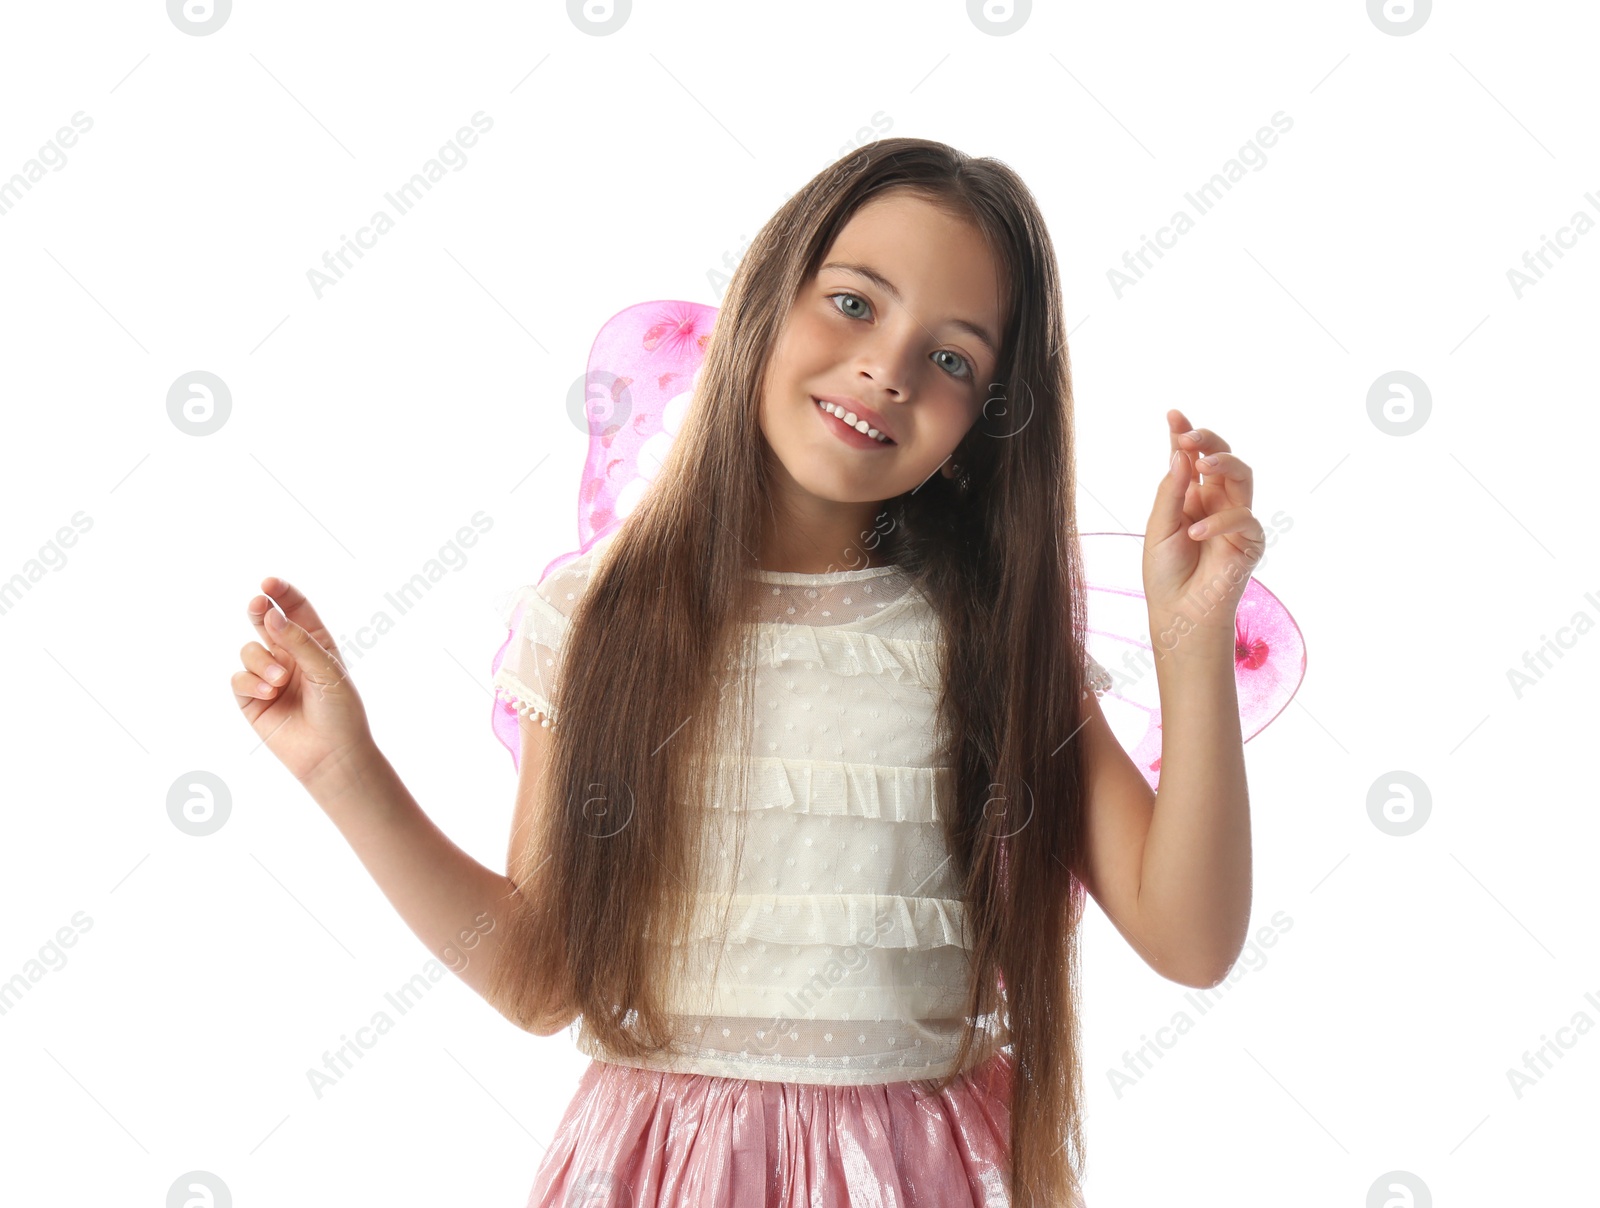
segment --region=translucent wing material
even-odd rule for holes
[[[556,557],[545,569],[540,581],[615,529],[640,500],[660,470],[688,408],[697,372],[703,362],[717,308],[687,301],[656,301],[636,304],[614,315],[603,325],[592,346],[584,379],[589,445],[578,496],[579,548]],[[491,721],[494,733],[511,753],[514,767],[520,769],[519,701],[497,688]],[[499,672],[513,643],[532,633],[532,617],[525,617],[528,593],[513,594],[502,617],[509,634],[492,661],[491,678]]]
[[[1112,687],[1099,698],[1109,727],[1154,789],[1159,783],[1161,746],[1160,703],[1148,614],[1142,588],[1142,534],[1101,532],[1079,534],[1088,598],[1087,654],[1112,674]],[[1235,613],[1235,674],[1242,738],[1248,742],[1283,710],[1303,680],[1306,658],[1303,638],[1291,615],[1275,595],[1252,576]]]
[[[578,499],[579,548],[554,558],[540,577],[541,584],[562,565],[613,531],[641,500],[661,468],[689,406],[718,310],[702,304],[671,300],[639,303],[616,314],[603,326],[592,346],[585,377],[589,443]],[[1111,671],[1113,683],[1100,699],[1109,725],[1154,788],[1160,776],[1160,709],[1142,585],[1142,535],[1129,533],[1081,534],[1088,589],[1088,655]],[[1297,626],[1277,598],[1254,578],[1247,585],[1236,614],[1236,671],[1243,737],[1253,737],[1283,709],[1303,678],[1306,651]],[[493,659],[490,676],[498,674],[514,642],[528,642],[546,654],[550,613],[522,589],[512,594],[501,616],[509,633]],[[519,707],[528,706],[497,685],[491,726],[520,769]],[[529,695],[541,706],[547,701],[536,687]]]
[[[683,300],[639,303],[613,316],[602,328],[592,348],[585,379],[588,393],[590,441],[579,497],[579,532],[583,550],[614,527],[636,506],[659,471],[689,406],[694,382],[706,351],[717,309]]]

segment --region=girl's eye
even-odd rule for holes
[[[962,379],[971,378],[973,371],[971,365],[964,357],[949,350],[939,350],[940,353],[952,357],[961,366],[961,372],[951,371],[952,376]],[[827,295],[828,300],[850,299],[870,311],[870,307],[866,300],[857,295],[847,292],[842,292]],[[841,312],[852,318],[859,318],[864,316],[841,309]]]
[[[856,295],[847,292],[828,295],[829,299],[832,300],[843,298],[851,299],[865,307],[870,308],[864,299]],[[862,316],[848,312],[844,312],[850,317],[862,317]]]

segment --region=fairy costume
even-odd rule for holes
[[[983,1019],[966,1067],[941,1091],[927,1084],[953,1072],[970,971],[960,887],[941,829],[955,774],[939,760],[939,626],[931,603],[899,567],[889,565],[816,574],[752,570],[762,586],[747,630],[745,672],[754,677],[754,726],[721,758],[745,761],[745,791],[737,796],[710,784],[705,801],[706,882],[698,887],[685,975],[671,986],[675,1051],[629,1062],[607,1054],[579,1020],[577,1046],[592,1058],[541,1167],[528,1208],[573,1204],[682,1205],[962,1205],[1007,1203],[1012,1065],[1003,1018]],[[580,506],[585,548],[556,560],[540,581],[513,592],[503,613],[509,636],[494,662],[495,732],[520,760],[519,714],[559,727],[558,689],[566,628],[621,522],[654,477],[688,404],[712,311],[686,303],[649,303],[618,314],[601,333],[590,362],[612,370],[593,381],[616,409],[595,421]],[[1102,695],[1114,686],[1109,672],[1090,658],[1087,682]]]

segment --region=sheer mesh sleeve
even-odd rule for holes
[[[518,713],[536,720],[547,729],[558,723],[558,691],[562,650],[570,619],[589,576],[589,558],[580,555],[547,574],[538,584],[521,587],[512,594],[504,619],[510,634],[503,658],[494,675],[493,684],[496,696],[510,703]]]

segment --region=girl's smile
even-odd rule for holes
[[[841,401],[812,399],[819,413],[832,419],[828,426],[836,431],[840,438],[854,447],[867,449],[891,447],[895,443],[883,429],[882,421],[876,417],[869,418],[865,413],[865,408],[857,403],[846,404]]]

